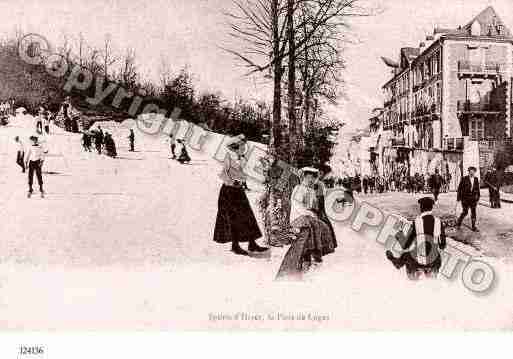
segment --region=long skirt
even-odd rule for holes
[[[303,269],[303,262],[312,256],[324,256],[334,252],[336,246],[336,242],[327,224],[317,218],[310,216],[302,216],[293,221],[292,226],[301,230],[297,240],[293,243],[285,255],[276,277],[276,278],[289,277],[300,275]]]
[[[246,195],[244,189],[237,187],[223,184],[219,193],[217,217],[214,232],[214,241],[218,243],[239,242],[244,242],[253,241],[263,236],[262,235]]]

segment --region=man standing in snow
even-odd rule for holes
[[[33,183],[34,171],[36,174],[42,199],[44,196],[43,184],[42,173],[42,167],[44,159],[44,154],[43,150],[38,141],[38,137],[34,136],[31,136],[30,139],[32,142],[32,146],[30,146],[27,152],[25,160],[26,161],[25,166],[29,168],[28,175],[28,183],[29,185],[28,198],[30,198],[33,192]]]

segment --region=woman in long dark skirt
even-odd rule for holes
[[[316,191],[317,199],[317,214],[319,219],[325,223],[328,227],[333,238],[334,244],[334,249],[338,246],[335,233],[331,222],[326,212],[325,205],[325,197],[327,192],[323,181],[325,178],[325,176],[331,172],[331,167],[327,165],[324,165],[319,167],[319,177],[316,184],[313,186]]]
[[[224,166],[221,175],[223,182],[220,192],[218,202],[218,210],[214,233],[214,241],[218,243],[227,243],[231,242],[233,253],[240,255],[248,255],[248,252],[240,247],[240,242],[248,242],[248,251],[253,252],[262,252],[268,249],[260,246],[255,241],[262,236],[262,235],[245,193],[246,183],[246,175],[243,173],[242,166],[243,155],[245,151],[245,138],[241,135],[230,141],[227,146],[228,150],[224,162]]]

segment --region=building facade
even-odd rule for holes
[[[399,165],[407,166],[409,174],[422,173],[432,173],[436,167],[443,173],[451,173],[452,187],[458,182],[466,165],[484,166],[479,159],[478,145],[511,138],[513,133],[511,124],[513,65],[513,37],[510,31],[503,23],[492,7],[488,7],[467,24],[456,29],[445,29],[437,28],[416,48],[409,47],[400,49],[399,62],[383,58],[386,65],[392,69],[392,78],[382,87],[385,98],[382,119],[381,139],[388,139],[379,155],[385,175]]]

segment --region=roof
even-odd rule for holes
[[[481,32],[479,36],[487,37],[491,36],[497,38],[497,41],[513,41],[513,35],[509,29],[500,18],[491,5],[482,11],[469,22],[465,26],[461,26],[455,29],[448,28],[434,27],[433,35],[442,34],[439,40],[438,36],[432,44],[428,47],[423,49],[411,47],[403,47],[400,51],[401,64],[386,57],[380,57],[388,67],[400,68],[399,72],[395,71],[393,77],[381,87],[384,88],[401,76],[405,69],[403,58],[405,58],[410,64],[421,55],[440,42],[440,39],[447,38],[453,38],[457,39],[471,37],[472,26],[476,21],[480,24]],[[497,25],[502,25],[501,34],[497,30]]]
[[[381,58],[384,63],[388,66],[390,67],[397,68],[399,67],[399,64],[397,62],[386,57],[384,57],[382,56]]]
[[[488,36],[488,30],[490,25],[492,25],[492,35],[495,36],[512,37],[510,30],[506,27],[504,23],[497,14],[492,6],[489,6],[481,12],[475,17],[467,24],[463,27],[469,35],[472,25],[477,21],[481,26],[481,36]],[[503,25],[503,29],[502,34],[498,34],[497,31],[493,25]]]

